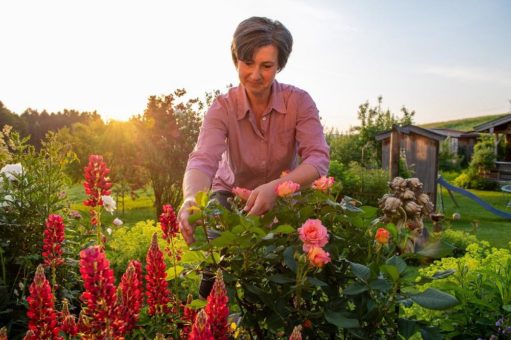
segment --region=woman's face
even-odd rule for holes
[[[238,59],[237,66],[240,82],[245,88],[249,95],[256,96],[270,95],[271,86],[278,69],[278,49],[272,45],[266,45],[255,50],[252,60],[245,62]]]

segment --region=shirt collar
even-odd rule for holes
[[[270,101],[269,105],[270,111],[273,110],[280,113],[285,114],[287,112],[285,103],[284,102],[283,96],[281,96],[281,85],[274,79],[272,86],[270,97]],[[238,113],[238,120],[242,119],[246,116],[250,109],[250,105],[248,99],[244,86],[240,83],[239,88],[240,103],[241,109]]]

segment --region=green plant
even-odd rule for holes
[[[499,319],[509,320],[511,316],[511,255],[509,249],[490,248],[488,242],[484,242],[467,245],[467,253],[462,257],[458,258],[447,257],[437,261],[427,267],[419,269],[418,288],[420,290],[434,287],[453,294],[461,302],[457,307],[444,311],[429,311],[416,306],[411,307],[406,313],[409,317],[415,317],[419,320],[433,320],[433,325],[437,326],[449,337],[467,338],[488,337],[498,334],[499,328],[496,324]],[[444,277],[444,280],[437,280],[425,283],[420,282],[422,278],[431,276]]]
[[[458,303],[453,297],[434,289],[420,293],[406,288],[413,284],[413,272],[409,270],[403,258],[395,256],[396,245],[392,242],[384,246],[374,240],[375,227],[369,227],[375,211],[364,213],[352,203],[357,202],[348,197],[338,203],[333,199],[334,195],[307,188],[298,194],[278,199],[276,207],[262,217],[248,216],[242,211],[239,198],[234,199],[231,212],[203,193],[197,195],[198,208],[190,222],[202,221],[201,225],[196,229],[196,242],[192,249],[209,254],[203,268],[222,267],[229,292],[230,301],[235,301],[242,315],[242,326],[259,338],[278,338],[284,334],[290,334],[296,325],[303,324],[303,335],[313,338],[355,337],[359,338],[389,337],[421,331],[425,334],[433,334],[426,324],[401,318],[399,305],[404,304],[418,303],[428,308],[440,309],[447,308]],[[318,218],[330,234],[328,243],[323,247],[332,261],[323,266],[311,265],[310,250],[305,249],[298,228]],[[205,236],[207,227],[219,230],[219,237],[209,241]],[[397,241],[399,231],[395,227],[390,232]]]

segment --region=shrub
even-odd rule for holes
[[[418,282],[427,277],[444,277],[444,280],[435,280],[416,286],[420,290],[434,287],[451,293],[460,301],[459,305],[449,310],[443,311],[436,311],[426,310],[416,305],[406,310],[406,316],[423,320],[433,320],[432,324],[440,328],[447,337],[466,338],[488,338],[502,334],[502,328],[497,324],[509,322],[511,315],[511,255],[509,249],[501,249],[491,248],[486,241],[467,245],[467,253],[461,258],[446,257],[425,268],[419,269],[420,278],[416,278]]]

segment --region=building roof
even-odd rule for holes
[[[462,138],[475,138],[479,136],[479,133],[475,131],[464,131],[446,128],[430,128],[427,130],[430,130],[434,132],[447,137]]]
[[[408,134],[412,133],[424,136],[434,140],[441,141],[447,137],[432,130],[423,128],[417,126],[411,125],[405,125],[407,126],[397,127],[399,132],[403,134]],[[379,141],[389,138],[391,134],[391,130],[390,130],[380,133],[375,136],[376,140]]]
[[[474,130],[478,132],[483,132],[499,126],[507,124],[511,122],[511,114],[504,116],[474,127]]]

